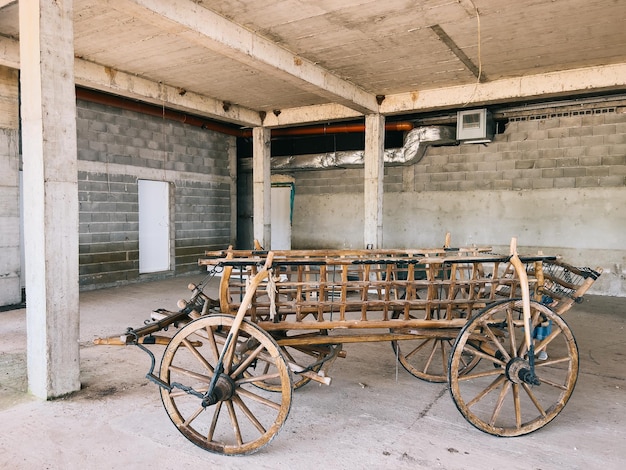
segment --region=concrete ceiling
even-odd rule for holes
[[[221,0],[74,0],[75,79],[77,84],[243,126],[284,126],[355,118],[377,111],[389,116],[550,97],[573,96],[597,92],[626,90],[626,1],[620,0]],[[0,64],[19,68],[18,1],[0,0]]]

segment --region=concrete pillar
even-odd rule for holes
[[[364,165],[364,247],[382,248],[383,244],[383,188],[384,166],[384,151],[385,119],[383,115],[377,114],[370,114],[365,117],[365,142]]]
[[[237,168],[237,150],[236,139],[233,135],[228,138],[228,152],[229,166],[230,188],[230,244],[235,248],[237,244],[238,222],[238,194],[237,181],[238,177]]]
[[[29,391],[36,396],[45,399],[61,396],[79,389],[79,320],[77,148],[73,32],[73,5],[71,0],[35,0],[20,2],[19,15],[20,37],[22,141],[23,148],[24,207],[27,319],[27,362]]]
[[[253,230],[254,238],[260,242],[262,246],[269,248],[271,241],[271,132],[269,128],[257,127],[253,129]]]

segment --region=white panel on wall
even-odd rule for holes
[[[291,250],[291,227],[292,199],[293,185],[279,185],[271,187],[271,249],[276,250]]]
[[[169,183],[160,181],[138,180],[139,220],[139,273],[149,273],[170,270],[170,230],[169,207]]]

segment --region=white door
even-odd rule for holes
[[[290,185],[271,186],[271,249],[276,250],[291,250],[291,229],[292,197],[293,185],[289,184]]]
[[[169,208],[169,186],[167,182],[144,180],[138,180],[139,222],[139,273],[148,273],[170,270],[170,231]]]

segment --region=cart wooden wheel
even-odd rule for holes
[[[536,302],[531,302],[531,334],[534,347],[534,377],[526,343],[521,300],[511,299],[492,304],[470,320],[462,329],[453,347],[449,363],[449,379],[451,395],[457,407],[466,419],[479,430],[498,436],[519,436],[535,431],[553,420],[562,410],[573,392],[578,374],[578,349],[571,331],[563,319],[546,306]],[[468,351],[482,358],[477,367],[469,373],[462,374],[463,355]]]
[[[416,339],[397,341],[392,341],[392,347],[397,358],[404,369],[412,375],[422,380],[435,383],[442,383],[448,381],[448,365],[449,357],[456,335],[448,334],[441,334],[434,329],[431,336],[422,336],[416,335]],[[459,362],[461,373],[466,373],[474,368],[481,358],[470,351],[464,351]]]
[[[248,454],[256,451],[270,442],[280,430],[289,413],[292,397],[292,386],[291,375],[280,349],[271,336],[257,326],[245,320],[229,342],[227,338],[235,317],[227,315],[208,315],[191,322],[176,333],[165,350],[160,369],[160,378],[171,389],[161,388],[162,402],[171,420],[182,434],[193,443],[206,450],[222,454]],[[280,386],[280,393],[274,393],[257,388],[251,383],[260,380],[271,380]],[[258,372],[258,364],[272,364],[271,371],[262,375]],[[219,365],[219,359],[225,347],[235,347],[234,354],[224,354],[225,359]],[[221,364],[224,370],[216,376],[212,393],[208,393],[213,377]]]
[[[342,349],[342,344],[331,344],[309,345],[304,344],[298,345],[281,346],[281,350],[284,357],[293,373],[292,377],[293,381],[293,389],[296,390],[309,383],[312,379],[297,372],[299,369],[303,369],[318,373],[328,361],[333,361]],[[281,392],[281,385],[277,378],[270,378],[253,382],[254,385],[263,389],[275,392]],[[276,367],[270,362],[259,360],[257,367],[254,371],[247,371],[246,374],[255,374],[264,377],[271,374]],[[295,336],[306,341],[306,336],[319,336],[319,332],[311,335],[303,334]]]
[[[393,351],[403,368],[412,375],[422,380],[435,383],[442,383],[448,381],[448,364],[450,352],[459,330],[432,329],[420,335],[409,328],[407,329],[390,329],[391,333],[415,333],[415,339],[396,341],[391,341]],[[470,371],[478,362],[480,358],[470,351],[465,351],[459,364],[463,373]],[[393,318],[398,318],[400,314],[394,311]]]

